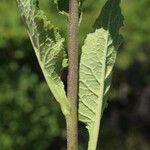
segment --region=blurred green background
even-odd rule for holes
[[[64,118],[60,111],[59,106],[53,99],[54,99],[49,91],[37,62],[35,55],[25,29],[20,18],[15,0],[1,0],[0,5],[0,150],[65,150],[66,140],[65,125]],[[122,5],[123,14],[125,18],[124,25],[122,29],[122,33],[124,37],[124,42],[118,52],[117,60],[114,71],[111,91],[109,99],[110,103],[108,108],[105,111],[102,121],[100,141],[99,144],[102,150],[150,150],[150,66],[150,10],[150,0],[142,0],[134,1],[122,0],[121,7]],[[80,34],[81,41],[85,37],[85,33],[91,30],[92,19],[97,15],[96,10],[104,4],[105,0],[101,1],[101,0],[91,3],[87,1],[84,6],[85,15],[86,16],[81,25]],[[60,23],[58,27],[62,32],[66,37],[66,19],[59,15],[56,16],[56,12],[52,4],[52,0],[40,0],[41,7],[45,9],[47,16],[56,24]],[[83,130],[83,124],[79,124],[79,128],[80,150],[86,150],[87,135],[86,130]],[[65,10],[67,7],[67,0],[64,0],[63,7]],[[64,78],[66,78],[66,73],[64,72]]]

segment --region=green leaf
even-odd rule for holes
[[[89,133],[89,145],[88,150],[95,150],[96,148],[98,137],[100,125],[100,121],[102,116],[102,113],[106,105],[106,96],[109,90],[111,82],[111,75],[113,67],[115,62],[116,56],[116,52],[121,43],[122,39],[121,35],[119,34],[119,30],[123,23],[123,18],[121,14],[120,5],[120,0],[108,0],[103,8],[101,13],[96,22],[94,27],[96,28],[95,32],[88,35],[82,48],[81,58],[80,62],[79,79],[79,120],[85,123]]]
[[[54,0],[54,2],[57,6],[57,8],[60,12],[61,13],[66,14],[68,17],[69,7],[69,0]]]
[[[38,60],[46,80],[51,91],[58,102],[60,103],[63,114],[66,115],[69,113],[69,103],[67,99],[63,84],[60,77],[63,67],[64,62],[66,62],[64,47],[63,42],[64,42],[64,38],[62,38],[58,31],[51,23],[46,17],[44,14],[44,12],[39,9],[38,0],[17,0],[18,6],[22,17],[25,24],[26,24],[27,30],[29,35],[36,54]]]
[[[90,0],[80,0],[79,6],[80,20],[80,26],[79,31],[80,35],[79,39],[80,37],[79,43],[80,41],[80,45],[82,45],[87,34],[91,32],[92,30],[93,32],[93,26],[95,22],[95,21],[99,14],[103,5],[104,5],[105,1],[106,0],[94,0],[96,1]]]

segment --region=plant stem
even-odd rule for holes
[[[68,85],[67,94],[68,98],[70,102],[70,110],[71,108],[70,114],[67,118],[67,150],[77,150],[78,148],[78,127],[77,108],[77,104],[78,86],[78,43],[77,39],[78,31],[78,0],[70,0],[69,5],[69,24],[68,48],[69,65],[68,74],[68,80],[67,87]]]

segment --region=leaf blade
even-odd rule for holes
[[[66,58],[65,57],[64,45],[63,44],[64,40],[59,33],[59,31],[52,25],[50,21],[49,22],[43,12],[39,9],[38,0],[17,0],[17,3],[22,17],[25,24],[27,28],[28,34],[32,43],[34,49],[39,63],[49,87],[53,94],[55,98],[60,104],[63,114],[65,115],[69,114],[70,108],[69,103],[67,99],[63,84],[60,77],[61,76],[61,72],[63,68],[63,62],[64,62]]]
[[[111,77],[112,69],[114,65],[116,57],[116,52],[122,40],[122,39],[119,33],[119,30],[122,25],[123,19],[121,13],[119,3],[120,5],[120,0],[108,0],[102,10],[102,11],[95,24],[96,29],[94,33],[90,33],[86,38],[84,46],[82,47],[82,51],[80,64],[79,79],[79,120],[85,123],[89,133],[89,145],[88,150],[95,150],[96,148],[98,137],[100,122],[101,116],[103,111],[106,106],[107,101],[106,100],[106,96],[109,90],[111,82]]]

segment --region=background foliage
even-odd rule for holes
[[[3,150],[51,150],[55,149],[60,150],[65,149],[65,126],[64,119],[60,112],[58,105],[54,100],[44,80],[39,67],[33,50],[18,12],[15,1],[9,0],[1,0],[0,7],[0,89],[0,149]],[[101,133],[101,146],[103,150],[120,150],[120,146],[122,150],[150,150],[150,119],[149,115],[150,111],[150,42],[150,21],[149,17],[150,11],[150,0],[131,1],[125,0],[122,2],[123,14],[125,18],[124,27],[122,30],[125,40],[118,53],[117,62],[114,70],[113,81],[110,97],[109,96],[110,103],[109,107],[105,112],[103,119]],[[96,7],[103,4],[99,1],[92,5],[87,2],[85,6],[86,20],[85,19],[80,32],[80,38],[83,39],[86,32],[91,31],[90,27],[92,16],[94,16]],[[55,24],[61,23],[59,27],[62,33],[66,35],[67,26],[66,26],[66,20],[61,20],[61,16],[55,16],[55,12],[52,8],[51,1],[45,0],[40,3],[42,8],[45,8],[47,16],[53,20]],[[85,143],[87,139],[87,133],[82,131],[81,130],[83,125],[80,123],[80,134],[79,138],[81,139],[81,150],[86,148]],[[68,9],[64,4],[60,4],[64,9]],[[63,77],[65,82],[66,73],[64,73]],[[87,9],[91,5],[93,9]]]

